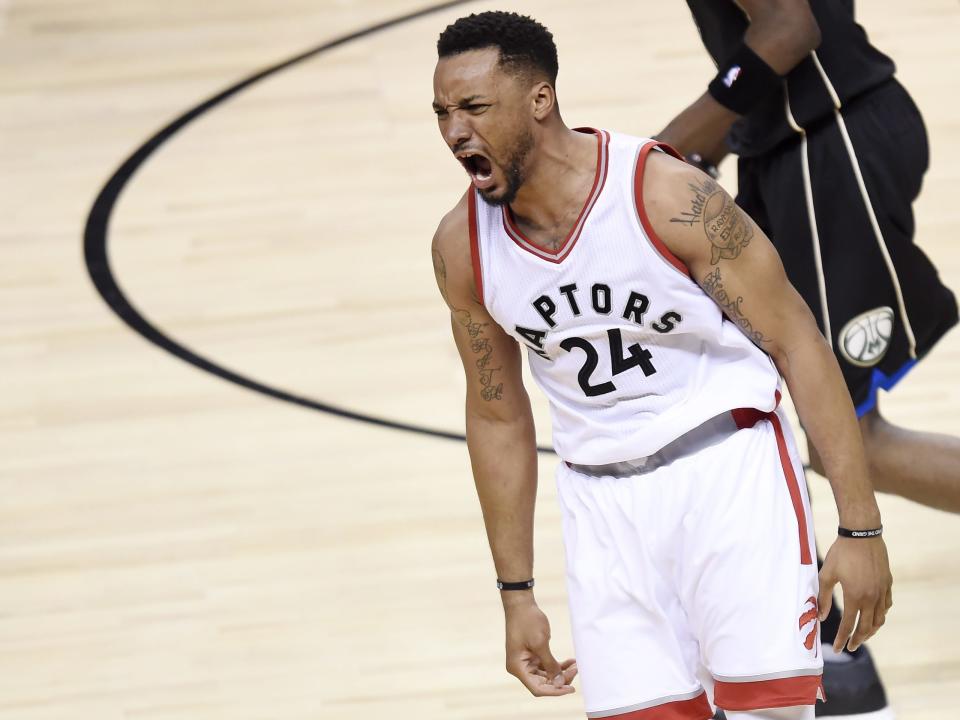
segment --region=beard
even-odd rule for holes
[[[496,206],[509,205],[514,201],[519,190],[525,181],[526,177],[526,162],[534,143],[533,134],[528,130],[524,130],[520,135],[506,154],[506,160],[502,166],[505,180],[506,186],[499,194],[489,191],[479,191],[482,198],[491,205]]]

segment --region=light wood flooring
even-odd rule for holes
[[[0,718],[7,720],[298,720],[581,718],[580,697],[534,700],[503,669],[501,612],[463,444],[361,424],[267,398],[189,366],[131,332],[100,300],[83,267],[82,231],[90,205],[113,170],[152,133],[189,108],[251,73],[332,38],[420,7],[422,0],[168,0],[0,0]],[[109,232],[110,259],[121,287],[138,309],[168,335],[216,363],[275,387],[368,414],[449,430],[462,430],[462,378],[431,272],[428,247],[436,222],[464,189],[463,175],[443,148],[429,108],[435,36],[455,16],[495,4],[478,1],[420,19],[326,52],[249,88],[175,134],[135,175],[121,196]],[[567,122],[649,135],[701,91],[712,70],[683,2],[502,2],[498,6],[530,12],[554,31],[561,51],[559,91]],[[901,720],[960,718],[960,519],[885,497],[882,505],[896,581],[896,608],[872,647]],[[917,209],[919,239],[953,287],[960,288],[960,109],[957,76],[960,6],[952,0],[859,2],[860,16],[877,45],[894,56],[928,123],[933,159]],[[954,332],[882,405],[891,418],[911,427],[960,433],[960,333]],[[570,654],[552,457],[543,456],[537,540],[538,599],[552,619],[557,654]],[[817,528],[828,539],[836,522],[825,481],[813,480]],[[544,402],[536,396],[541,441],[550,442]]]

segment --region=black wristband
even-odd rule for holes
[[[745,115],[773,90],[780,86],[781,78],[775,71],[746,44],[742,43],[725,64],[721,64],[717,75],[708,86],[708,92],[718,103],[738,114]]]
[[[534,586],[534,578],[529,580],[520,582],[505,582],[497,579],[497,585],[498,589],[508,591],[515,591],[532,589]]]
[[[879,528],[860,530],[853,530],[842,527],[838,527],[838,535],[842,537],[853,538],[867,538],[878,537],[882,535],[883,529],[881,525]]]

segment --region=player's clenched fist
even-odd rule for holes
[[[554,658],[549,648],[550,632],[549,623],[545,615],[532,599],[505,604],[506,638],[506,668],[508,672],[518,678],[534,696],[559,696],[576,692],[571,683],[578,672],[575,659],[567,659],[561,664]]]

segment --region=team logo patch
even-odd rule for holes
[[[741,72],[741,67],[738,65],[733,65],[727,72],[722,82],[728,88],[732,87],[733,83],[737,80]]]
[[[813,651],[819,627],[817,597],[810,596],[804,604],[803,610],[799,618],[799,628],[804,647],[809,651]]]
[[[838,339],[840,352],[847,361],[859,367],[870,367],[876,365],[884,356],[889,346],[894,324],[894,314],[892,308],[883,306],[865,312],[853,318],[840,331]]]

